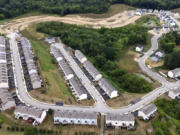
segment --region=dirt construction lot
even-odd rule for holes
[[[72,24],[82,25],[89,26],[95,28],[105,27],[109,28],[120,27],[133,23],[138,19],[141,17],[139,16],[135,16],[134,13],[136,12],[132,11],[124,11],[107,18],[100,18],[96,19],[87,17],[85,17],[78,15],[68,15],[64,17],[54,16],[43,15],[26,17],[13,20],[3,24],[3,27],[0,28],[0,32],[3,34],[7,34],[10,33],[15,30],[23,30],[29,26],[30,25],[42,22],[53,21],[57,21]]]

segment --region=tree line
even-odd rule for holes
[[[142,8],[163,9],[171,9],[180,7],[180,1],[178,0],[0,0],[0,19],[10,18],[27,13],[34,11],[38,11],[44,13],[56,14],[61,15],[65,15],[71,13],[102,13],[107,11],[111,4],[120,3],[128,4],[129,5]]]
[[[164,50],[166,54],[165,59],[164,66],[169,69],[172,69],[180,67],[180,49],[176,47],[178,46],[176,45],[180,45],[180,34],[177,32],[172,32],[168,33],[164,35],[163,36],[160,40],[160,44],[161,48],[162,49]]]
[[[80,26],[62,23],[56,22],[48,22],[46,23],[41,23],[37,25],[37,31],[45,33],[54,36],[58,36],[61,38],[62,42],[74,49],[78,49],[82,51],[89,59],[104,75],[108,79],[119,89],[137,93],[137,92],[142,93],[152,90],[152,85],[150,84],[142,78],[134,74],[128,72],[124,69],[120,68],[118,64],[122,53],[127,47],[138,44],[147,44],[147,28],[142,27],[137,25],[129,25],[124,27],[118,28],[113,28],[109,29],[105,28],[97,29],[87,28]]]

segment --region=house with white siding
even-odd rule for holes
[[[110,98],[114,98],[118,96],[118,92],[107,79],[103,78],[101,79],[100,79],[98,83],[99,85]]]
[[[81,100],[87,99],[88,98],[88,94],[87,91],[81,83],[75,76],[73,79],[72,77],[69,81],[69,86],[72,92],[72,93],[76,98],[76,99],[80,101]]]
[[[122,115],[114,113],[107,113],[106,118],[106,125],[107,127],[111,126],[109,127],[113,126],[112,127],[122,128],[133,129],[135,124],[135,119],[133,115],[131,114],[122,114]]]
[[[30,120],[34,121],[31,123],[35,126],[40,124],[45,120],[47,113],[45,110],[42,110],[31,107],[23,106],[16,106],[14,113],[16,119],[22,119],[27,121]]]
[[[5,38],[2,36],[0,36],[0,88],[9,88],[8,82],[7,67],[6,53],[6,49]]]
[[[92,125],[96,126],[97,124],[97,113],[95,112],[88,112],[68,110],[58,110],[60,111],[55,111],[54,114],[54,124],[68,124],[83,125]]]
[[[85,62],[84,63],[84,67],[91,76],[93,77],[94,81],[98,81],[102,78],[102,74],[97,70],[91,62],[87,61]]]
[[[180,68],[177,68],[168,72],[168,77],[175,79],[179,77],[180,77]]]
[[[53,55],[57,62],[59,67],[60,67],[62,73],[63,73],[65,80],[69,80],[73,78],[74,76],[74,74],[72,70],[63,57],[59,49],[57,48],[53,45],[51,45],[51,48],[50,53]]]
[[[27,41],[27,38],[22,37],[20,41],[21,43],[24,55],[27,66],[27,67],[31,81],[33,89],[41,88],[42,82],[38,73],[38,70],[35,64],[34,57],[34,55],[31,49],[31,45],[29,41],[28,39]]]
[[[82,65],[85,61],[87,61],[87,59],[83,53],[79,50],[75,50],[75,56]]]
[[[154,104],[150,104],[144,107],[138,111],[138,117],[142,117],[144,121],[145,120],[149,120],[152,116],[153,118],[156,112],[157,112],[157,108]]]
[[[171,90],[168,92],[168,96],[173,99],[177,99],[176,98],[180,99],[180,88],[175,88],[177,89]]]

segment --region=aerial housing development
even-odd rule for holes
[[[46,37],[47,33],[38,39],[31,39],[25,36],[26,31],[20,32],[18,30],[22,29],[21,25],[15,25],[17,29],[7,29],[6,36],[0,36],[0,111],[4,113],[11,113],[7,110],[13,110],[13,118],[17,122],[21,122],[26,125],[37,126],[41,127],[39,125],[48,121],[45,125],[52,124],[57,130],[62,125],[63,128],[75,127],[82,128],[90,127],[92,131],[96,131],[96,128],[99,128],[102,135],[106,129],[115,131],[118,130],[130,130],[135,131],[139,125],[145,124],[149,126],[145,121],[149,121],[158,117],[157,113],[161,111],[156,99],[164,98],[164,93],[168,101],[179,101],[180,97],[180,67],[168,69],[162,73],[156,66],[165,60],[168,53],[159,46],[159,41],[163,35],[171,31],[179,31],[180,24],[176,18],[179,15],[170,11],[151,9],[138,9],[127,12],[138,18],[148,15],[156,16],[164,24],[161,26],[154,27],[147,32],[152,33],[151,44],[152,46],[147,49],[144,45],[137,42],[134,47],[130,48],[127,58],[133,55],[133,63],[136,62],[137,71],[130,72],[131,68],[127,70],[120,66],[121,61],[117,60],[114,62],[107,58],[102,59],[105,61],[112,62],[112,66],[115,70],[112,73],[110,68],[105,68],[106,72],[95,63],[95,56],[91,57],[86,53],[91,43],[89,43],[86,51],[80,47],[84,41],[76,48],[74,44],[68,46],[68,40],[70,45],[71,43],[71,37],[68,37],[67,32],[62,33],[53,31],[51,37]],[[135,93],[136,88],[127,85],[142,85],[143,88],[146,87],[143,82],[148,84],[149,91]],[[41,57],[47,57],[47,64],[50,68],[46,71],[41,70],[44,65],[42,64]],[[66,22],[72,19],[64,18],[54,20]],[[123,32],[122,37],[131,30],[122,29]],[[40,45],[44,45],[39,52],[35,51]],[[95,31],[91,31],[102,34],[105,30]],[[174,120],[171,115],[166,115],[168,119]],[[95,28],[99,28],[101,23],[97,23]],[[139,84],[133,84],[137,78]],[[79,16],[80,22],[84,23],[82,18]],[[36,41],[42,43],[37,47]],[[119,46],[120,39],[116,42]],[[125,85],[126,80],[130,82]],[[125,63],[132,63],[125,60]],[[132,80],[129,76],[135,77]],[[67,38],[63,39],[63,36],[67,36]],[[53,34],[58,37],[52,37]],[[57,95],[57,98],[51,95]],[[51,92],[52,89],[57,91]],[[76,31],[76,27],[72,30]],[[10,86],[14,83],[14,87]],[[53,27],[56,27],[55,22]],[[40,19],[36,21],[39,23]],[[47,51],[49,53],[43,53]],[[32,19],[33,24],[35,24]],[[60,23],[59,25],[64,25]],[[37,33],[41,35],[42,33]]]

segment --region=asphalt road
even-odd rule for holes
[[[139,65],[144,72],[162,84],[162,86],[152,91],[146,95],[138,102],[133,105],[126,106],[118,109],[113,109],[107,106],[105,102],[94,86],[91,83],[81,70],[77,64],[75,62],[72,57],[68,55],[68,54],[64,49],[61,44],[56,44],[56,45],[61,51],[70,65],[71,65],[76,74],[80,79],[96,102],[94,106],[90,107],[83,107],[70,105],[58,106],[53,104],[49,104],[38,101],[34,99],[28,94],[27,89],[25,84],[23,72],[20,58],[17,44],[16,39],[16,33],[13,33],[7,36],[10,38],[10,45],[13,59],[13,63],[15,78],[16,85],[17,89],[16,89],[18,97],[19,97],[22,102],[29,106],[33,106],[33,107],[47,110],[51,108],[51,109],[56,110],[66,110],[66,109],[70,110],[98,112],[103,113],[111,112],[121,114],[132,112],[133,112],[139,109],[153,101],[158,97],[168,91],[176,87],[180,86],[179,82],[172,83],[168,82],[165,78],[158,74],[158,73],[154,72],[145,65],[145,61],[152,53],[158,49],[158,44],[157,40],[162,35],[157,35],[152,38],[152,46],[150,50],[144,54],[144,56],[140,58],[139,63]]]

